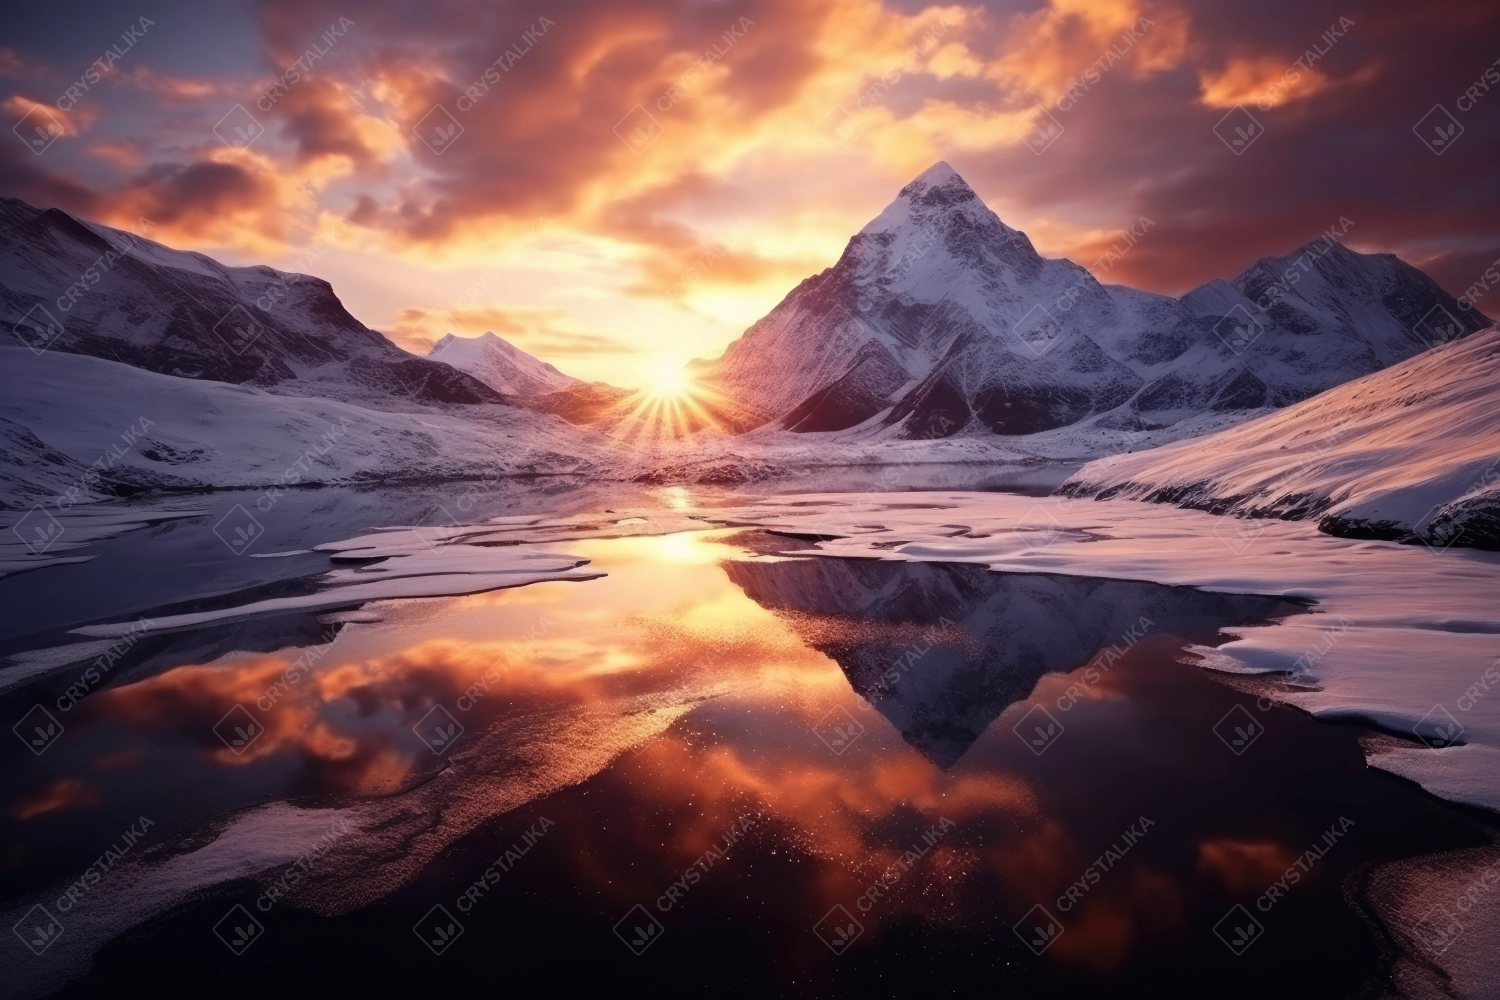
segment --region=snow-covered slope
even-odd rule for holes
[[[70,486],[86,489],[71,502],[90,500],[87,491],[120,486],[132,488],[270,487],[315,483],[406,482],[448,478],[488,478],[510,474],[596,471],[610,444],[601,435],[553,417],[502,405],[482,405],[410,413],[368,408],[337,400],[272,394],[253,387],[165,375],[94,357],[51,351],[39,356],[21,347],[0,347],[0,371],[5,373],[6,391],[0,395],[0,423],[7,444],[5,501],[14,505],[66,495]]]
[[[1089,463],[1061,487],[1069,495],[1156,501],[1254,517],[1321,518],[1320,528],[1338,535],[1422,541],[1434,546],[1464,545],[1500,549],[1500,328],[1494,328],[1331,390],[1289,408],[1207,436]]]
[[[506,397],[532,397],[565,389],[579,381],[558,371],[555,367],[521,350],[491,331],[477,337],[460,337],[450,333],[438,341],[427,354],[428,359],[443,362],[469,374]]]
[[[164,374],[254,386],[280,394],[319,396],[387,407],[417,408],[416,404],[500,402],[501,395],[469,375],[445,364],[413,356],[351,317],[325,280],[264,267],[227,267],[202,254],[174,250],[126,232],[81,221],[57,209],[40,210],[15,199],[0,199],[0,322],[33,350],[93,355]]]
[[[33,503],[63,495],[71,490],[79,503],[94,502],[114,493],[110,487],[100,482],[99,475],[84,464],[48,446],[25,427],[9,420],[0,419],[0,509],[29,507]]]
[[[866,423],[870,433],[929,439],[969,431],[1024,436],[1089,419],[1116,429],[1155,429],[1210,412],[1244,412],[1288,404],[1416,354],[1433,342],[1464,335],[1484,325],[1420,272],[1390,255],[1361,255],[1325,236],[1284,258],[1264,259],[1231,282],[1213,281],[1179,299],[1101,283],[1087,270],[1069,261],[1042,258],[1024,234],[1005,225],[947,164],[938,162],[905,187],[897,199],[850,241],[837,265],[806,280],[715,360],[694,364],[694,375],[746,408],[758,408],[779,426],[800,431],[835,431]]]

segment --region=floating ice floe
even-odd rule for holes
[[[176,520],[203,516],[205,510],[200,501],[156,502],[149,507],[124,504],[78,505],[65,510],[52,505],[38,504],[26,511],[0,511],[0,576],[56,565],[88,562],[94,555],[68,555],[85,546],[139,528]]]

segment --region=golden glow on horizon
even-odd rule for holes
[[[684,363],[678,359],[667,357],[660,357],[653,368],[648,385],[645,390],[648,394],[657,397],[675,397],[684,395],[688,388],[688,380],[684,370]]]
[[[682,365],[658,367],[663,380],[637,392],[619,404],[614,415],[607,420],[607,434],[626,442],[669,444],[700,431],[732,433],[755,426],[764,421],[764,416],[748,411],[746,407],[729,399],[705,383],[690,377]]]

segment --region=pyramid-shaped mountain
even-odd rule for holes
[[[1284,257],[1263,259],[1231,281],[1215,280],[1179,298],[1103,283],[1077,263],[1040,256],[1025,234],[1003,223],[947,163],[935,164],[906,186],[889,206],[851,239],[837,265],[807,279],[715,360],[695,363],[695,375],[717,391],[792,431],[836,431],[862,425],[872,432],[922,439],[963,433],[1030,434],[1084,421],[1128,429],[1162,428],[1198,414],[1245,412],[1284,406],[1489,325],[1486,319],[1465,310],[1423,273],[1390,254],[1360,255],[1325,235]]]

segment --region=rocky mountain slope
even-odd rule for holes
[[[427,404],[501,402],[504,396],[465,372],[435,361],[415,357],[351,317],[325,280],[264,267],[227,267],[202,254],[174,250],[127,232],[76,219],[58,209],[40,210],[16,199],[0,199],[0,322],[31,350],[91,355],[167,375],[253,386],[276,394],[315,396],[387,407]]]
[[[637,392],[601,382],[586,382],[563,373],[553,366],[523,351],[491,331],[477,338],[458,337],[449,333],[434,345],[426,357],[450,365],[469,374],[504,396],[511,404],[544,413],[552,413],[573,424],[611,424],[634,408],[627,403]]]

